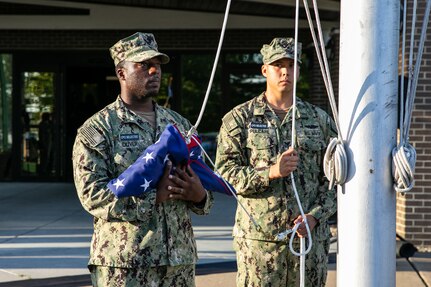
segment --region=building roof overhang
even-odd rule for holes
[[[220,29],[226,7],[226,1],[212,0],[119,0],[71,0],[67,1],[47,0],[0,0],[0,29],[136,29],[144,27],[148,29]],[[227,29],[292,29],[295,25],[295,10],[296,0],[235,0],[231,2],[229,19]],[[322,25],[326,30],[339,27],[340,0],[318,0],[319,12]],[[299,28],[307,28],[308,24],[302,2],[300,4]]]

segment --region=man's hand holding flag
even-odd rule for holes
[[[117,197],[138,196],[157,188],[159,181],[162,176],[168,161],[172,161],[174,166],[184,166],[184,169],[175,171],[180,177],[197,175],[205,189],[230,195],[235,191],[233,187],[221,178],[203,161],[201,147],[198,145],[202,142],[196,134],[192,136],[188,145],[185,139],[178,129],[173,125],[168,125],[161,135],[158,141],[147,148],[136,161],[117,178],[112,180],[108,183],[108,187]],[[186,199],[181,193],[181,189],[174,190],[169,198],[178,199]]]

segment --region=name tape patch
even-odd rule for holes
[[[268,129],[268,124],[266,123],[261,123],[251,122],[249,128],[252,129]]]
[[[141,138],[139,138],[139,134],[121,134],[120,137],[120,141],[137,141]]]

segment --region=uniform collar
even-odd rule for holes
[[[264,115],[266,110],[269,109],[269,105],[267,103],[265,95],[265,92],[263,92],[256,98],[256,102],[253,113],[254,116],[262,116]],[[306,107],[303,100],[301,100],[298,96],[296,99],[296,119],[301,118],[301,114],[305,114],[306,112]]]
[[[256,103],[254,107],[253,115],[256,116],[262,116],[264,115],[267,108],[268,107],[267,104],[265,96],[265,94],[263,91],[256,99]]]
[[[137,122],[137,120],[141,118],[135,113],[126,107],[119,94],[116,101],[115,102],[115,108],[120,119],[125,122]],[[156,102],[153,101],[154,109],[156,113],[159,108]]]

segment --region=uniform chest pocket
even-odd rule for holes
[[[137,158],[141,155],[150,144],[150,141],[143,139],[141,135],[135,134],[122,134],[115,138],[114,145],[114,162],[117,168],[117,170],[122,171],[129,167],[129,166],[135,162]]]
[[[314,129],[302,129],[297,132],[297,141],[298,143],[300,160],[298,169],[303,171],[303,176],[309,180],[314,181],[316,180],[318,175],[321,170],[321,166],[323,161],[323,156],[327,145],[325,141],[322,131],[318,128]]]
[[[319,128],[304,128],[306,129],[298,130],[297,135],[297,140],[299,148],[305,151],[315,152],[323,150],[326,148],[327,144],[326,144],[324,136],[322,132]]]
[[[246,140],[246,147],[248,154],[249,152],[250,165],[256,168],[262,167],[266,167],[273,163],[275,158],[276,153],[275,149],[274,138],[268,133],[256,132],[250,131]]]

